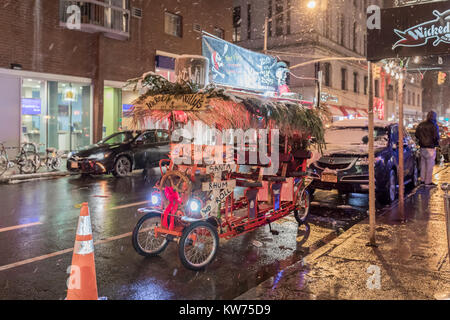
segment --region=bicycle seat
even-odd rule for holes
[[[307,172],[290,172],[287,174],[291,177],[303,177],[308,176]]]
[[[285,182],[286,180],[286,178],[285,177],[273,176],[264,176],[263,179],[271,182]]]
[[[240,187],[255,188],[261,188],[263,186],[261,182],[255,182],[243,180],[238,180],[240,179],[236,180],[236,185]]]

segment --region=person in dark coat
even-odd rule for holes
[[[427,119],[419,124],[416,130],[415,135],[419,142],[421,158],[421,181],[427,186],[437,186],[432,181],[433,168],[435,164],[436,153],[436,149],[439,145],[439,128],[437,122],[437,115],[435,111],[430,111],[427,115]]]

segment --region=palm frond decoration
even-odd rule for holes
[[[129,80],[127,87],[137,89],[140,85],[144,93],[135,100],[129,114],[133,119],[132,123],[136,128],[142,127],[147,120],[159,121],[172,116],[173,112],[183,112],[188,121],[201,121],[205,124],[223,129],[245,129],[262,127],[279,129],[281,134],[288,136],[297,135],[306,140],[311,136],[316,138],[316,143],[319,150],[323,150],[324,144],[324,126],[323,122],[329,115],[328,111],[322,106],[314,109],[309,109],[291,101],[276,100],[253,95],[245,95],[231,92],[217,87],[212,84],[201,90],[196,84],[189,82],[173,83],[152,72],[144,75],[140,78]],[[160,95],[165,95],[169,100],[192,94],[198,94],[207,99],[208,103],[206,110],[196,111],[157,110],[149,108],[145,102],[148,97]]]

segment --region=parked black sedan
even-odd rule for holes
[[[167,130],[155,129],[154,130],[136,131],[124,131],[113,134],[94,144],[75,152],[69,154],[67,162],[67,169],[71,172],[77,172],[83,174],[106,174],[111,173],[118,177],[123,177],[135,169],[146,169],[152,167],[157,166],[161,159],[167,159],[170,151],[170,135]]]
[[[367,193],[369,189],[368,134],[368,125],[367,120],[345,120],[334,123],[330,128],[326,130],[325,139],[327,149],[320,159],[309,166],[310,174],[313,178],[310,191],[312,192],[316,189],[322,189],[329,190],[336,189],[341,193]],[[374,133],[376,196],[379,203],[391,203],[396,199],[398,188],[398,125],[394,123],[376,121]],[[405,131],[404,148],[404,168],[405,184],[418,185],[419,167],[418,149],[413,140]]]

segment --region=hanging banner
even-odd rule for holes
[[[375,61],[387,58],[435,55],[441,55],[450,54],[450,1],[442,1],[396,8],[382,9],[381,12],[380,29],[368,29],[367,55],[367,59],[371,61]]]
[[[267,91],[278,92],[286,91],[286,81],[289,70],[285,62],[279,62],[276,58],[239,47],[226,41],[205,35],[203,35],[202,42],[202,46],[203,56],[209,59],[210,81],[219,84],[232,87],[265,92]]]

